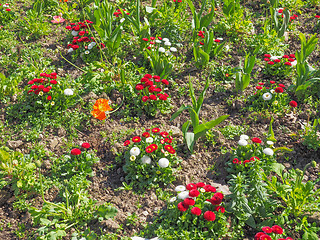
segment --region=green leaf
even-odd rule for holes
[[[117,212],[118,212],[117,208],[114,207],[109,205],[105,206],[107,205],[100,205],[98,209],[96,214],[97,216],[102,217],[105,219],[112,218],[115,216],[116,216]]]
[[[207,65],[210,59],[210,55],[202,50],[203,49],[199,48],[200,58],[201,56],[201,62],[202,66],[203,66]]]
[[[289,152],[293,151],[293,150],[286,147],[277,147],[279,148],[274,148],[273,151],[275,152],[280,151],[285,152]]]
[[[316,233],[312,231],[305,231],[305,232],[302,237],[303,240],[319,240],[317,233]]]
[[[194,130],[194,132],[195,134],[205,131],[209,130],[219,124],[227,118],[230,116],[228,115],[223,115],[218,118],[207,122],[203,124],[198,125]]]
[[[50,226],[52,223],[53,222],[45,218],[40,218],[40,220],[39,220],[41,225]]]
[[[252,215],[247,219],[246,224],[253,228],[256,228],[256,223]]]
[[[195,110],[197,114],[198,115],[199,115],[203,102],[206,91],[208,89],[209,85],[209,78],[207,78],[206,83],[206,84],[197,101],[197,102]]]
[[[198,107],[196,105],[196,100],[194,92],[194,90],[191,80],[190,75],[189,78],[189,94],[191,98],[193,107],[194,108]]]
[[[189,108],[189,112],[191,119],[193,128],[195,129],[199,124],[199,119],[198,115],[193,108]]]
[[[190,120],[189,120],[185,122],[182,127],[182,132],[185,137],[185,133],[188,131],[190,124]]]
[[[178,115],[180,115],[181,112],[185,110],[190,108],[190,106],[185,106],[183,103],[182,106],[177,110],[178,111],[174,113],[170,119],[170,121],[174,120]]]
[[[0,149],[0,160],[1,162],[5,162],[10,159],[10,154],[6,151]]]
[[[185,135],[185,139],[188,149],[192,152],[193,152],[194,140],[194,133],[188,132],[186,132]]]
[[[268,135],[267,141],[268,140],[273,142],[277,142],[276,141],[274,134],[273,128],[272,126],[274,119],[272,116],[270,122],[269,126]]]
[[[282,173],[285,168],[285,166],[279,163],[273,163],[270,165],[271,171],[274,171],[277,175],[282,177]]]

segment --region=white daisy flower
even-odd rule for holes
[[[265,148],[263,151],[264,154],[271,156],[275,153],[274,152],[271,148]]]
[[[282,58],[282,56],[271,56],[270,59],[271,61]]]
[[[164,42],[168,42],[170,40],[168,38],[164,38],[162,39]]]
[[[276,90],[272,89],[270,90],[271,94],[274,94],[275,91]]]
[[[158,39],[154,41],[157,43],[161,43],[162,41]]]
[[[243,134],[243,135],[240,136],[240,139],[247,140],[249,139],[249,136]]]
[[[74,36],[77,36],[78,35],[78,31],[74,31],[74,30],[70,33]]]
[[[39,96],[42,96],[43,94],[43,92],[41,90],[39,93]]]
[[[177,198],[176,197],[172,197],[169,201],[170,203],[175,202]]]
[[[270,141],[265,142],[269,145],[272,145],[275,144],[271,141]]]
[[[146,142],[148,143],[152,143],[153,142],[153,138],[152,137],[148,137],[147,139],[146,137]]]
[[[87,50],[84,52],[86,55],[90,53],[91,52]]]
[[[178,185],[177,187],[176,185],[175,191],[178,192],[182,192],[186,190],[186,187],[183,185]]]
[[[141,158],[142,163],[145,164],[150,164],[151,162],[151,158],[149,156],[145,155]]]
[[[223,41],[223,38],[217,38],[217,40]]]
[[[177,52],[177,49],[174,47],[170,47],[170,51],[175,52]]]
[[[180,192],[177,196],[178,199],[184,200],[184,199],[189,197],[189,191],[182,191],[184,192]]]
[[[246,146],[248,143],[246,140],[242,139],[241,138],[238,142],[239,145],[242,146]]]
[[[72,89],[65,89],[64,91],[64,95],[68,96],[72,96],[74,93]]]
[[[262,97],[264,101],[265,100],[266,101],[271,100],[272,96],[272,94],[267,92],[268,93],[264,93]]]
[[[293,60],[295,61],[291,62],[291,66],[296,66],[297,64],[297,60]]]
[[[164,53],[165,51],[166,50],[162,47],[160,47],[159,49],[159,53],[160,52]]]
[[[70,53],[74,51],[72,50],[74,49],[70,48],[68,49],[68,53]]]
[[[169,160],[166,158],[161,158],[158,162],[158,163],[161,168],[165,168],[169,166]]]
[[[171,46],[171,42],[167,41],[165,41],[164,45],[169,46]]]
[[[133,147],[130,151],[130,155],[133,156],[131,155],[135,156],[138,156],[140,153],[140,149],[137,147]]]
[[[121,18],[120,20],[120,24],[121,23],[125,21],[125,18]]]
[[[51,103],[52,106],[56,104],[55,103],[53,100]]]
[[[137,156],[131,155],[130,157],[130,161],[135,161],[136,157]]]
[[[146,6],[146,11],[147,13],[151,13],[156,9],[151,7],[150,7]]]

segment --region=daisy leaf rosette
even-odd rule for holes
[[[70,31],[69,41],[67,45],[67,53],[72,55],[73,59],[80,57],[85,61],[91,61],[95,59],[99,54],[98,54],[100,50],[105,48],[105,43],[97,43],[95,38],[92,32],[93,28],[92,27],[93,22],[89,20],[85,20],[82,22],[75,23],[71,23],[65,28]]]
[[[173,234],[178,235],[181,237],[194,236],[192,239],[219,239],[227,235],[228,230],[227,213],[224,206],[224,194],[220,192],[217,192],[216,188],[209,184],[200,182],[198,183],[190,183],[186,186],[182,185],[176,186],[175,191],[175,196],[169,199],[168,200],[167,209],[161,212],[159,218],[155,220],[154,224],[155,226],[154,233],[159,237],[166,239],[173,239]]]
[[[295,54],[292,54],[280,56],[273,56],[269,54],[264,54],[263,59],[265,63],[264,69],[263,72],[266,76],[272,77],[278,79],[284,78],[290,74],[297,63],[295,56]]]
[[[156,37],[151,36],[150,38],[142,38],[143,48],[144,46],[144,51],[143,51],[145,59],[149,62],[154,74],[158,75],[162,78],[167,78],[173,70],[174,64],[176,60],[176,54],[178,50],[174,45],[168,38]]]
[[[274,114],[283,114],[290,110],[290,97],[286,90],[286,86],[281,83],[276,83],[276,81],[270,80],[268,83],[260,82],[255,86],[254,93],[253,95],[249,96],[247,103],[247,107],[245,109],[247,110],[260,112],[266,110]]]
[[[227,169],[230,173],[234,173],[250,171],[252,168],[259,167],[267,171],[272,163],[276,162],[275,158],[275,154],[273,148],[273,142],[269,141],[263,142],[260,138],[256,137],[250,138],[246,135],[241,135],[237,147],[233,149],[230,159],[226,164],[227,165]]]
[[[158,128],[151,128],[153,129],[148,129],[140,135],[132,137],[131,139],[124,142],[124,146],[126,146],[127,150],[123,155],[125,162],[123,169],[126,174],[125,180],[134,187],[138,189],[150,189],[156,187],[166,185],[175,180],[174,173],[179,169],[178,165],[180,161],[176,154],[176,146],[173,138],[167,131],[162,131]]]
[[[162,114],[166,114],[170,112],[172,108],[171,102],[171,98],[166,92],[169,85],[169,80],[164,79],[157,75],[145,74],[135,86],[135,91],[137,95],[136,106],[142,108],[147,115],[155,116],[157,112],[161,112]]]

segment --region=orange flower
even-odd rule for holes
[[[102,120],[106,119],[106,115],[105,112],[113,110],[109,105],[109,100],[103,99],[98,99],[94,105],[93,104],[93,109],[94,109],[91,113],[93,116],[94,117],[100,120]]]

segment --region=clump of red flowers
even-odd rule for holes
[[[203,183],[202,181],[198,183],[189,183],[185,188],[183,185],[177,186],[175,190],[179,192],[177,197],[181,201],[177,203],[177,209],[181,212],[186,212],[187,215],[189,208],[192,215],[198,216],[202,216],[204,220],[209,221],[216,221],[216,216],[219,212],[223,214],[225,211],[225,207],[221,206],[224,196],[221,192],[216,192],[216,188],[211,185]],[[176,199],[174,197],[174,202]],[[196,205],[198,207],[193,207]]]
[[[292,54],[280,56],[272,56],[269,54],[264,54],[264,61],[267,62],[268,65],[274,65],[281,62],[286,66],[295,66],[296,64],[295,54]],[[279,68],[279,66],[275,66],[278,68]]]
[[[66,26],[66,29],[70,31],[73,38],[72,42],[67,45],[68,51],[69,53],[80,48],[87,52],[84,54],[88,54],[92,48],[96,46],[96,48],[105,48],[105,44],[101,43],[102,44],[96,44],[94,37],[90,36],[89,31],[86,29],[91,28],[92,21],[88,20],[84,20],[83,22],[74,23],[70,23],[70,25]]]
[[[29,89],[27,93],[30,94],[41,95],[39,96],[45,95],[48,101],[49,99],[49,102],[52,98],[50,94],[50,90],[51,91],[53,86],[59,83],[56,81],[57,77],[57,73],[54,72],[49,74],[45,73],[41,73],[40,76],[42,78],[35,78],[29,81],[28,80],[28,85],[31,85],[30,90]]]
[[[138,83],[135,87],[135,88],[138,92],[138,94],[143,102],[154,101],[160,100],[161,101],[165,101],[167,100],[169,96],[168,94],[163,92],[163,87],[165,87],[169,85],[169,84],[168,80],[164,79],[162,79],[158,76],[154,75],[153,77],[151,74],[147,74],[141,78],[140,83]]]
[[[112,14],[116,17],[118,17],[122,15],[121,9],[117,9],[117,11]],[[127,13],[125,9],[122,9],[123,13],[124,11],[126,15],[130,15],[130,14],[128,11]]]
[[[126,146],[130,145],[132,140],[132,144],[137,144],[142,145],[145,150],[145,152],[149,154],[153,153],[159,149],[159,151],[163,154],[167,155],[167,153],[174,154],[176,152],[174,148],[171,144],[173,140],[173,138],[168,132],[164,131],[161,132],[159,128],[154,128],[152,129],[147,129],[147,131],[143,133],[141,137],[139,136],[134,136],[131,140],[126,140],[123,145]]]
[[[201,38],[205,38],[205,31],[199,31],[197,35]],[[214,41],[214,42],[219,43],[224,39],[220,38],[216,38]],[[200,45],[204,45],[204,43],[200,41],[199,43]]]
[[[293,240],[293,238],[289,237],[283,238],[285,237],[279,238],[278,234],[279,235],[281,235],[283,234],[283,230],[280,226],[276,225],[275,225],[271,227],[268,226],[262,227],[262,232],[259,232],[255,235],[254,240],[272,240],[273,238],[271,237],[275,237],[274,239],[281,240]]]
[[[234,164],[236,164],[241,165],[241,164],[245,166],[246,167],[247,167],[251,166],[247,163],[252,163],[256,161],[256,160],[260,160],[259,157],[255,156],[254,156],[249,159],[242,161],[237,158],[234,158],[232,162]]]

